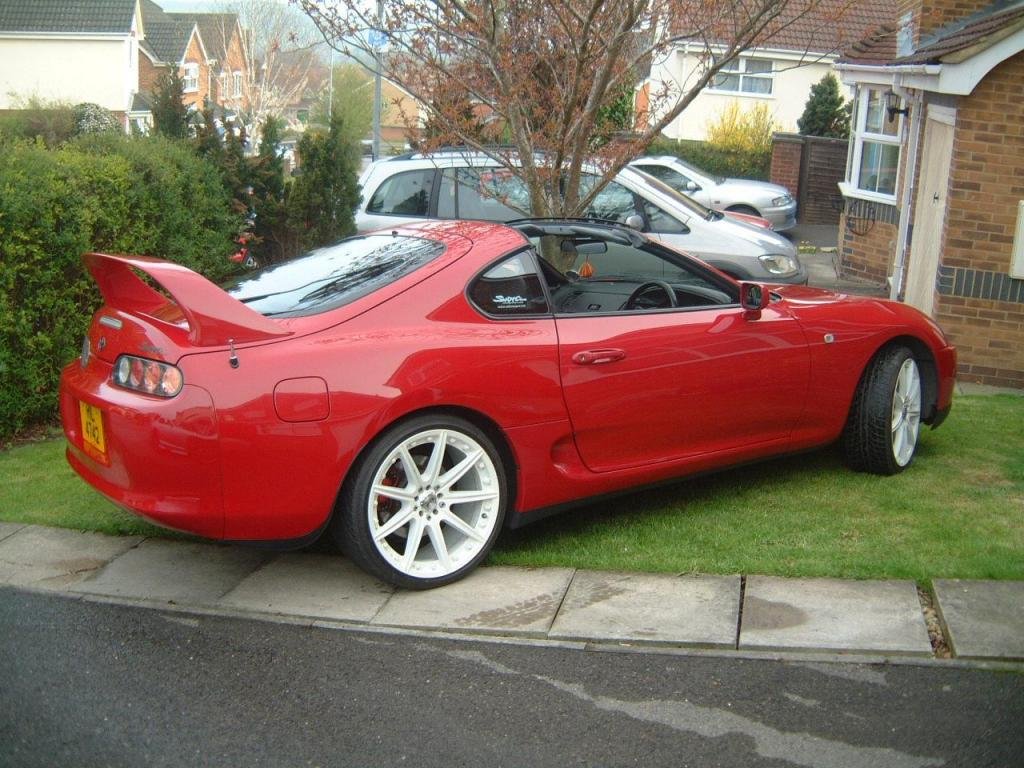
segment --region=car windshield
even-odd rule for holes
[[[372,235],[348,239],[334,245],[316,249],[293,259],[232,280],[222,286],[227,293],[265,316],[292,317],[314,315],[340,307],[395,281],[436,258],[444,252],[445,246],[439,242],[415,237],[392,235]]]
[[[642,183],[655,189],[662,194],[672,199],[675,204],[687,210],[702,219],[710,221],[721,219],[724,215],[720,212],[710,209],[686,195],[679,192],[664,182],[636,167],[631,168]]]

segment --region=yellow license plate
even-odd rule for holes
[[[104,456],[106,452],[105,445],[105,438],[102,414],[100,409],[84,402],[79,402],[83,442],[86,446],[94,449]]]

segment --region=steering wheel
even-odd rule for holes
[[[653,280],[642,283],[629,295],[622,309],[651,309],[677,306],[677,296],[671,285],[664,281]],[[664,301],[655,300],[658,291],[664,294]]]

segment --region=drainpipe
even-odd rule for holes
[[[894,93],[909,101],[910,119],[904,123],[904,143],[910,135],[902,188],[899,224],[893,271],[889,278],[890,288],[890,299],[898,301],[904,288],[911,214],[913,207],[918,153],[921,132],[924,122],[924,108],[922,92],[918,90],[910,91],[900,87],[894,87]]]

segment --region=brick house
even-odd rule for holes
[[[882,24],[893,20],[892,0],[822,0],[819,6],[798,17],[794,12],[807,10],[800,4],[795,4],[770,30],[774,34],[762,45],[753,47],[728,65],[663,132],[670,139],[705,140],[708,123],[714,122],[731,103],[738,103],[743,111],[758,105],[765,105],[782,131],[795,131],[812,87],[831,71],[841,51]],[[650,74],[637,88],[634,113],[645,118],[650,108],[650,95],[694,81],[704,72],[708,53],[714,55],[725,50],[725,46],[701,39],[689,40],[681,39],[668,55],[652,62]]]
[[[195,25],[208,57],[207,64],[211,78],[208,87],[210,101],[229,112],[245,111],[249,105],[247,86],[250,63],[246,54],[245,37],[237,15],[233,13],[168,13],[170,18],[187,25]]]
[[[195,22],[176,18],[164,12],[160,6],[150,0],[140,0],[146,34],[141,44],[142,54],[139,67],[139,91],[153,94],[162,75],[172,67],[177,67],[183,83],[183,103],[200,110],[211,95],[211,59]]]
[[[1024,387],[1024,0],[898,0],[898,24],[883,27],[848,51],[836,66],[845,82],[856,89],[846,176],[840,187],[844,200],[840,231],[840,266],[844,273],[888,282],[891,296],[916,306],[938,321],[959,349],[961,379],[995,385]]]
[[[38,98],[48,102],[95,103],[110,111],[126,125],[137,104],[140,42],[146,34],[138,0],[92,0],[88,2],[65,0],[6,0],[0,4],[0,110],[19,109],[30,99]]]

